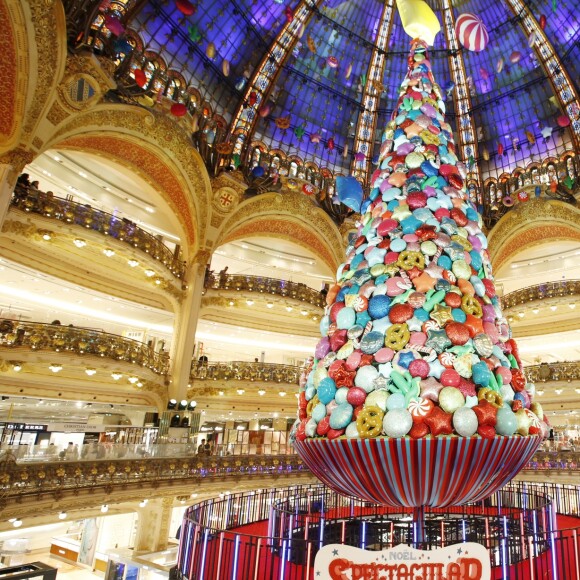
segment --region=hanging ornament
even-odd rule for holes
[[[497,149],[497,151],[498,155],[502,156],[504,152],[504,148],[502,143],[499,143]]]
[[[104,23],[106,27],[113,35],[117,36],[121,36],[125,32],[125,28],[118,18],[110,14],[106,14],[104,17]]]
[[[363,189],[361,183],[352,176],[337,176],[335,183],[338,199],[345,205],[356,212],[359,212],[362,201],[363,193]]]
[[[354,156],[355,162],[363,162],[365,159],[365,154],[361,152],[357,152]]]
[[[286,6],[284,11],[287,22],[290,23],[293,21],[294,17],[294,11],[290,6]]]
[[[570,120],[568,116],[566,115],[559,115],[557,119],[557,123],[560,127],[564,128],[569,126],[570,124]]]
[[[482,153],[483,158],[485,161],[489,161],[490,157],[490,155],[489,150],[485,147],[484,146]]]
[[[344,146],[342,154],[342,157],[346,159],[348,156],[349,146],[347,142]]]
[[[487,70],[485,68],[481,67],[480,68],[480,74],[483,80],[487,81],[489,78],[489,74]]]
[[[226,78],[227,77],[228,77],[230,73],[230,63],[228,60],[224,59],[222,63],[222,72]]]
[[[528,202],[529,200],[529,196],[526,190],[522,190],[517,193],[518,200],[522,203]]]
[[[194,25],[189,25],[187,29],[188,33],[188,36],[191,41],[195,43],[199,43],[201,41],[202,37],[202,36],[196,24],[192,24]]]
[[[530,131],[529,130],[525,130],[525,134],[530,145],[531,145],[535,144],[536,140],[534,134]]]
[[[541,15],[539,19],[539,24],[541,29],[544,31],[547,23],[547,19],[545,15]]]
[[[197,7],[188,0],[176,0],[176,6],[179,11],[186,16],[191,16],[197,11]]]
[[[353,68],[353,64],[351,61],[347,66],[345,70],[345,79],[349,79],[352,73]]]
[[[213,60],[216,54],[216,48],[214,43],[213,42],[209,42],[207,46],[205,51],[206,55],[208,58]]]
[[[142,88],[147,84],[148,80],[145,73],[142,69],[134,69],[133,74],[135,81],[138,86]]]
[[[335,69],[338,67],[339,63],[335,56],[329,56],[328,58],[327,56],[326,62],[329,67]]]
[[[170,113],[176,117],[182,117],[187,113],[187,109],[185,105],[186,104],[179,103],[175,103],[171,106]]]
[[[489,34],[483,22],[477,15],[466,13],[460,15],[456,22],[455,31],[458,39],[465,49],[472,51],[480,52],[487,46],[489,39]]]
[[[307,44],[308,48],[312,53],[316,53],[317,49],[316,44],[313,39],[309,34],[307,37]]]
[[[513,51],[510,55],[510,61],[512,64],[516,64],[520,61],[522,56],[520,52],[518,51]]]
[[[289,116],[287,117],[278,117],[275,121],[276,126],[280,129],[285,130],[289,128],[290,124],[290,118]]]
[[[303,125],[300,125],[294,129],[294,134],[299,140],[303,137],[305,133],[305,129]]]
[[[504,67],[504,61],[503,57],[500,57],[497,62],[496,65],[496,71],[498,74],[501,73]]]
[[[266,102],[259,110],[258,113],[260,117],[264,118],[268,116],[271,113],[272,109],[272,105],[270,102]]]
[[[319,133],[315,132],[310,135],[310,139],[311,143],[317,144],[320,143],[321,139],[321,135]]]
[[[551,136],[553,131],[552,127],[547,126],[542,129],[541,130],[542,137],[546,140],[550,138]]]
[[[327,148],[329,151],[333,151],[335,148],[335,144],[334,139],[335,138],[331,137],[327,140]]]

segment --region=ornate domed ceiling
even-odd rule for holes
[[[201,0],[194,4],[187,0],[103,0],[82,41],[102,50],[115,52],[121,66],[132,79],[137,68],[145,71],[136,88],[154,99],[165,95],[218,122],[237,151],[250,161],[255,146],[316,164],[330,175],[353,173],[367,182],[378,152],[381,132],[390,117],[406,67],[409,42],[393,0],[383,3],[376,0],[302,0],[284,3],[279,0]],[[447,102],[447,117],[455,133],[459,157],[471,165],[472,177],[481,184],[485,178],[570,150],[578,150],[580,139],[578,80],[580,76],[580,1],[466,0],[427,0],[443,26],[430,53],[434,74]],[[490,34],[487,46],[478,52],[465,49],[458,41],[455,30],[456,19],[465,12],[479,16]],[[199,129],[196,117],[192,130]]]

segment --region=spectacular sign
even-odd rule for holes
[[[391,549],[380,551],[369,551],[343,545],[325,545],[317,554],[315,561],[315,578],[322,578],[332,580],[491,580],[491,569],[489,555],[484,547],[475,543],[463,543],[427,551],[419,550],[402,544]]]

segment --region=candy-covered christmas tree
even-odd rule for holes
[[[482,499],[512,478],[532,454],[547,431],[541,406],[532,402],[533,386],[526,383],[518,353],[496,294],[481,218],[466,195],[464,166],[457,159],[451,129],[444,117],[445,105],[432,73],[425,41],[412,40],[409,66],[392,119],[384,131],[377,170],[373,174],[370,196],[363,204],[357,238],[346,250],[347,261],[339,267],[336,283],[329,292],[315,357],[302,376],[299,398],[299,419],[294,430],[297,451],[319,478],[338,491],[388,505],[441,506]]]

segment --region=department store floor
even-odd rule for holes
[[[47,565],[58,569],[57,578],[60,580],[90,580],[103,579],[104,573],[93,572],[89,569],[74,563],[57,558],[50,554],[49,549],[34,550],[26,554],[22,555],[13,556],[9,565],[23,564],[40,561]]]

